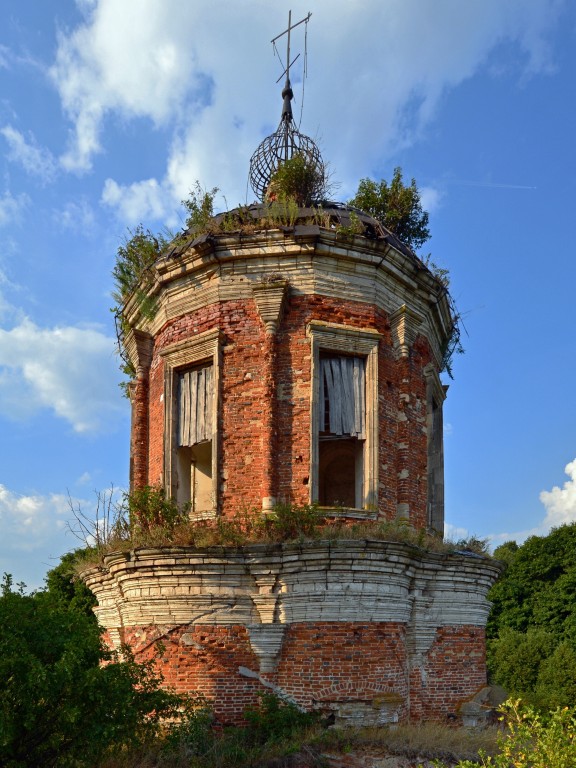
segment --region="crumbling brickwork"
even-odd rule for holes
[[[459,705],[485,684],[484,628],[489,608],[485,595],[500,571],[490,559],[457,554],[432,554],[402,543],[367,541],[321,541],[298,544],[256,545],[234,548],[213,547],[202,550],[186,547],[145,549],[107,555],[102,566],[83,575],[98,599],[97,613],[112,647],[127,642],[140,660],[156,655],[167,682],[178,690],[202,693],[212,701],[221,722],[238,722],[245,707],[253,703],[259,690],[271,690],[307,709],[318,709],[344,723],[355,724],[358,718],[375,723],[392,722],[407,717],[447,720],[457,716]]]
[[[211,236],[176,249],[157,264],[152,291],[157,309],[153,319],[141,317],[136,299],[126,305],[127,348],[139,375],[132,390],[131,485],[159,485],[190,509],[192,519],[267,514],[276,502],[314,503],[324,498],[323,513],[349,520],[399,520],[416,529],[443,531],[443,510],[441,410],[445,392],[439,378],[442,353],[454,323],[444,287],[413,254],[388,239],[340,235],[330,228],[297,224],[293,228]],[[305,708],[319,709],[341,724],[379,724],[409,717],[445,719],[455,716],[459,704],[485,684],[484,628],[489,607],[485,597],[499,570],[486,558],[426,553],[404,544],[369,541],[339,541],[196,550],[192,548],[162,548],[107,555],[103,565],[83,575],[98,599],[97,613],[112,648],[128,642],[139,660],[155,655],[168,684],[181,691],[202,693],[213,702],[219,722],[238,722],[260,690],[271,690]],[[182,438],[182,421],[196,418],[211,426],[202,439]],[[325,489],[336,484],[346,504]],[[434,476],[433,512],[427,481]]]

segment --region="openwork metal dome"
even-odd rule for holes
[[[313,169],[316,189],[311,190],[311,199],[317,199],[321,197],[326,181],[326,170],[318,147],[312,139],[299,131],[293,119],[291,105],[293,94],[288,78],[282,94],[284,100],[281,121],[276,131],[264,139],[252,156],[250,163],[249,177],[251,186],[260,201],[264,202],[267,198],[271,179],[281,164],[297,155],[303,156],[307,165]]]
[[[285,84],[282,93],[283,105],[280,123],[276,131],[271,135],[264,139],[252,156],[250,163],[249,179],[252,188],[261,202],[267,202],[275,198],[275,190],[270,187],[271,180],[282,164],[299,155],[304,159],[306,180],[306,189],[301,202],[307,204],[322,197],[326,186],[326,170],[317,145],[313,140],[299,131],[293,119],[291,102],[293,97],[290,79],[290,68],[300,54],[291,63],[290,52],[291,31],[302,24],[307,27],[311,14],[293,25],[291,19],[291,12],[289,12],[288,28],[271,41],[276,51],[276,41],[287,34],[286,66],[279,80],[286,74]],[[306,72],[306,65],[304,65],[304,77]]]

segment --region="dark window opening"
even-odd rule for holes
[[[319,449],[318,501],[320,505],[350,508],[363,508],[365,423],[366,419],[365,394],[365,361],[362,357],[342,356],[324,356],[320,358]]]

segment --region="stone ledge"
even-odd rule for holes
[[[430,553],[409,544],[368,540],[322,541],[305,543],[257,544],[240,547],[210,547],[203,549],[188,547],[143,548],[106,555],[102,566],[85,570],[83,579],[99,600],[95,613],[108,630],[163,621],[177,623],[237,624],[359,621],[404,623],[417,633],[442,626],[465,625],[485,626],[490,606],[485,595],[500,573],[500,564],[486,557],[472,557],[464,553]]]

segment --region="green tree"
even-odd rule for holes
[[[389,184],[385,179],[378,182],[365,178],[360,181],[356,195],[350,200],[349,204],[371,215],[382,223],[386,228],[392,232],[405,244],[416,251],[431,237],[428,226],[428,214],[422,207],[420,194],[414,178],[408,186],[404,183],[401,168],[397,167],[394,171],[393,178]]]
[[[540,628],[536,628],[523,632],[509,628],[503,628],[497,638],[489,642],[488,649],[491,673],[494,679],[514,696],[518,696],[525,700],[531,700],[536,688],[541,667],[544,661],[548,659],[555,649],[555,640],[552,634]]]
[[[155,737],[161,718],[174,716],[185,703],[183,699],[161,689],[161,681],[154,672],[152,664],[137,665],[126,649],[124,662],[117,662],[103,646],[99,629],[85,611],[65,605],[61,599],[46,591],[27,595],[21,590],[14,590],[10,577],[5,577],[0,593],[0,765],[10,768],[68,768],[92,768],[103,756]]]
[[[488,636],[495,637],[501,628],[508,627],[525,632],[530,627],[541,627],[552,632],[558,640],[569,638],[576,642],[576,613],[574,609],[576,594],[576,524],[559,526],[544,537],[533,536],[515,550],[511,542],[495,550],[494,555],[497,559],[501,556],[508,566],[504,574],[491,590],[489,597],[493,605],[488,627]]]
[[[146,292],[151,283],[150,269],[168,243],[167,239],[161,234],[155,235],[140,224],[133,230],[128,230],[128,235],[119,247],[117,251],[116,261],[112,273],[115,284],[115,290],[112,295],[119,308],[134,292],[138,293],[139,303],[144,302]]]
[[[93,594],[76,574],[76,563],[85,551],[84,549],[79,549],[62,556],[59,564],[48,572],[45,581],[47,590],[56,604],[62,607],[74,610],[84,614],[96,625],[96,617],[92,610],[97,601]]]
[[[507,567],[502,577],[494,586],[488,596],[493,605],[488,624],[488,663],[491,679],[504,687],[513,695],[518,696],[542,709],[558,706],[576,706],[576,592],[576,523],[555,528],[545,537],[532,536],[520,547],[514,542],[507,542],[495,550],[494,556],[506,563]]]

